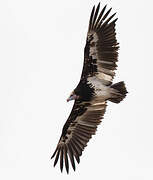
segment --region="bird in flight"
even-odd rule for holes
[[[107,101],[110,101],[114,103],[119,103],[126,97],[127,91],[125,85],[123,81],[113,84],[112,83],[115,73],[114,71],[117,67],[116,63],[118,60],[118,54],[119,44],[116,39],[115,24],[118,18],[114,19],[115,13],[110,16],[111,8],[107,11],[105,5],[100,12],[100,2],[97,7],[93,7],[90,17],[88,31],[86,40],[86,44],[84,50],[84,63],[82,73],[79,84],[77,86],[73,91],[67,101],[74,100],[74,104],[71,112],[63,128],[61,136],[56,148],[56,149],[51,158],[55,158],[54,163],[54,167],[57,163],[59,159],[61,172],[62,172],[65,163],[66,172],[69,173],[69,166],[71,162],[74,172],[76,168],[75,163],[80,163],[80,157],[82,153],[88,142],[95,133],[98,125],[99,125],[104,115],[106,109]]]

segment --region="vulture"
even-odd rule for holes
[[[115,70],[117,66],[118,56],[119,43],[117,42],[115,28],[115,24],[117,20],[114,17],[116,13],[110,15],[111,9],[106,10],[106,4],[100,12],[100,2],[95,9],[94,5],[89,20],[89,25],[87,34],[86,43],[84,50],[84,61],[83,68],[80,80],[77,86],[70,95],[67,101],[74,100],[74,104],[71,112],[62,130],[62,133],[54,153],[51,158],[55,158],[54,162],[54,166],[56,165],[59,159],[60,165],[60,169],[62,173],[64,166],[68,174],[70,165],[70,163],[75,172],[76,166],[76,162],[79,164],[82,153],[88,142],[95,133],[104,115],[108,101],[115,103],[120,103],[125,97],[127,93],[126,87],[123,81],[113,84],[112,81],[115,74]]]

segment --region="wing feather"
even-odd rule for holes
[[[102,19],[101,18],[103,15],[105,11],[107,5],[106,4],[100,13],[98,18],[95,24],[94,28],[96,29],[98,24],[100,24],[100,22],[98,22]]]
[[[112,9],[113,8],[110,8],[103,17],[102,20],[104,21],[107,17]]]
[[[63,147],[65,146],[62,146],[60,150],[60,167],[62,173],[63,170]]]
[[[72,148],[73,153],[78,164],[80,163],[80,158],[81,152],[79,152],[78,148],[76,146],[71,139],[68,144],[70,144]]]
[[[70,158],[71,163],[74,171],[75,171],[75,167],[74,154],[71,147],[69,143],[67,144],[68,146],[68,154]]]
[[[94,27],[95,22],[100,8],[100,3],[99,3],[96,9],[93,19],[91,27],[92,30]]]
[[[115,24],[117,20],[117,18],[113,20],[113,19],[116,14],[116,13],[110,15],[112,8],[110,8],[107,12],[106,10],[106,6],[104,6],[104,7],[100,13],[99,14],[100,4],[98,4],[97,8],[94,7],[90,17],[89,26],[88,32],[87,35],[86,45],[84,51],[84,64],[82,73],[81,78],[86,78],[90,76],[95,76],[100,79],[102,80],[105,85],[109,85],[111,84],[115,74],[114,69],[115,71],[117,66],[116,62],[118,61],[118,54],[119,44],[116,39]]]
[[[55,167],[58,161],[60,152],[60,147],[56,148],[58,149],[58,153],[56,150],[57,154],[55,152],[56,156],[54,163],[54,167]],[[53,155],[52,158],[54,157]]]
[[[80,156],[81,156],[84,149],[91,138],[95,133],[97,128],[98,124],[100,124],[102,118],[105,112],[106,104],[106,102],[102,102],[97,103],[97,98],[94,99],[89,102],[91,103],[76,102],[78,101],[75,102],[71,113],[70,112],[70,116],[64,126],[61,137],[59,141],[56,149],[52,157],[52,159],[55,155],[54,167],[57,163],[60,156],[60,168],[62,173],[63,167],[65,161],[65,167],[68,174],[69,172],[69,160],[71,164],[74,171],[75,171],[75,159],[79,164],[80,160]],[[82,111],[81,115],[78,115],[78,111],[79,112]],[[69,159],[68,158],[69,155]]]
[[[89,29],[91,29],[92,25],[93,19],[95,8],[95,7],[94,5],[90,16],[89,25]]]
[[[68,174],[69,172],[69,165],[67,153],[67,146],[65,144],[64,149],[64,153],[65,167]]]

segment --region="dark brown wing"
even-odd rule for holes
[[[106,106],[106,102],[96,98],[93,100],[89,102],[91,103],[83,102],[75,102],[72,110],[68,119],[63,128],[62,134],[55,151],[51,158],[55,157],[54,166],[55,166],[58,161],[59,157],[60,159],[60,168],[62,172],[63,168],[64,162],[67,173],[69,172],[69,159],[70,161],[72,166],[75,171],[75,159],[79,164],[80,160],[80,156],[82,155],[82,152],[87,144],[87,143],[91,137],[91,136],[95,134],[97,127],[98,124],[100,123],[103,116],[105,112]]]
[[[106,6],[104,7],[100,13],[99,12],[100,7],[100,3],[99,3],[95,11],[95,5],[93,8],[90,18],[88,31],[87,36],[86,45],[84,51],[84,64],[81,78],[86,78],[90,76],[96,76],[103,81],[104,84],[107,85],[111,84],[113,78],[115,74],[114,71],[117,67],[116,63],[118,59],[118,51],[119,47],[116,38],[115,27],[115,23],[117,19],[111,21],[115,15],[115,14],[109,16],[111,10],[110,8],[107,12],[106,10]]]

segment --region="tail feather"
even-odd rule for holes
[[[113,93],[111,98],[109,98],[110,101],[115,103],[119,103],[125,98],[127,93],[128,93],[126,89],[125,84],[122,80],[121,82],[116,83],[112,85],[111,84],[111,89],[112,87],[115,91]]]

